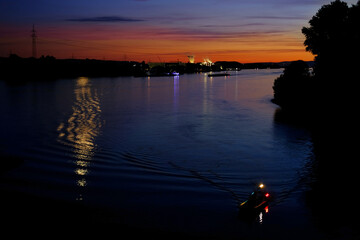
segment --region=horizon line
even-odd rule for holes
[[[142,60],[144,61],[128,60],[121,60],[109,59],[89,58],[58,58],[54,56],[48,55],[43,55],[40,57],[34,59],[39,59],[49,57],[53,57],[57,60],[87,60],[104,61],[125,62],[135,62],[156,63],[163,63],[161,64],[170,63],[189,63],[191,62],[175,61],[176,60],[170,61],[148,61]],[[213,63],[220,62],[237,62],[241,64],[245,64],[266,63],[277,63],[292,62],[297,61],[312,62],[315,60],[309,60],[297,59],[295,60],[274,61],[256,61],[244,62],[232,60],[218,60],[213,62]],[[9,58],[11,54],[12,55],[16,55],[20,58],[26,59],[30,59],[34,57],[22,57],[15,53],[11,53],[10,55],[6,57],[0,56],[0,58]],[[203,62],[199,61],[201,62],[196,62],[193,64],[198,64]]]

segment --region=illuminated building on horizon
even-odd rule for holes
[[[195,63],[195,56],[193,55],[189,55],[191,56],[188,56],[189,63]]]
[[[202,65],[209,66],[213,65],[213,62],[208,58],[204,58],[203,63],[202,61]]]

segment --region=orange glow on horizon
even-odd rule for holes
[[[195,30],[186,32],[175,31],[171,29],[148,26],[139,26],[131,28],[107,26],[103,27],[86,27],[74,25],[65,27],[38,28],[38,56],[50,55],[60,59],[68,58],[117,60],[155,62],[188,62],[187,56],[195,55],[195,62],[202,62],[204,58],[208,58],[212,61],[237,61],[242,63],[261,62],[275,62],[299,60],[311,61],[315,57],[310,53],[305,51],[303,44],[304,40],[300,33],[265,32],[253,33],[227,33],[223,35],[210,32],[205,32],[197,34]],[[1,48],[0,56],[5,57],[11,52],[22,57],[31,57],[31,39],[27,36],[15,36],[11,38],[0,38],[0,43],[6,43],[8,48]]]

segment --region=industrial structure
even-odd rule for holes
[[[189,55],[191,56],[188,56],[189,63],[195,63],[195,56],[193,55]]]
[[[35,58],[37,57],[37,53],[36,42],[37,37],[34,25],[33,23],[32,34],[31,33],[32,41],[32,57]]]

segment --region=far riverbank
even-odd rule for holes
[[[208,65],[201,63],[184,63],[180,62],[160,63],[150,63],[131,61],[98,60],[94,59],[57,59],[51,56],[36,58],[23,58],[13,54],[6,58],[0,58],[0,65],[2,69],[0,79],[19,82],[19,81],[40,80],[48,80],[64,78],[87,77],[108,77],[131,76],[138,77],[149,76],[160,76],[167,75],[164,73],[176,72],[180,74],[207,72],[234,71],[239,71],[243,69],[277,69],[286,67],[291,62],[285,62],[275,63],[271,62],[263,63],[241,63],[234,61],[221,61]],[[309,66],[313,63],[309,61]]]

